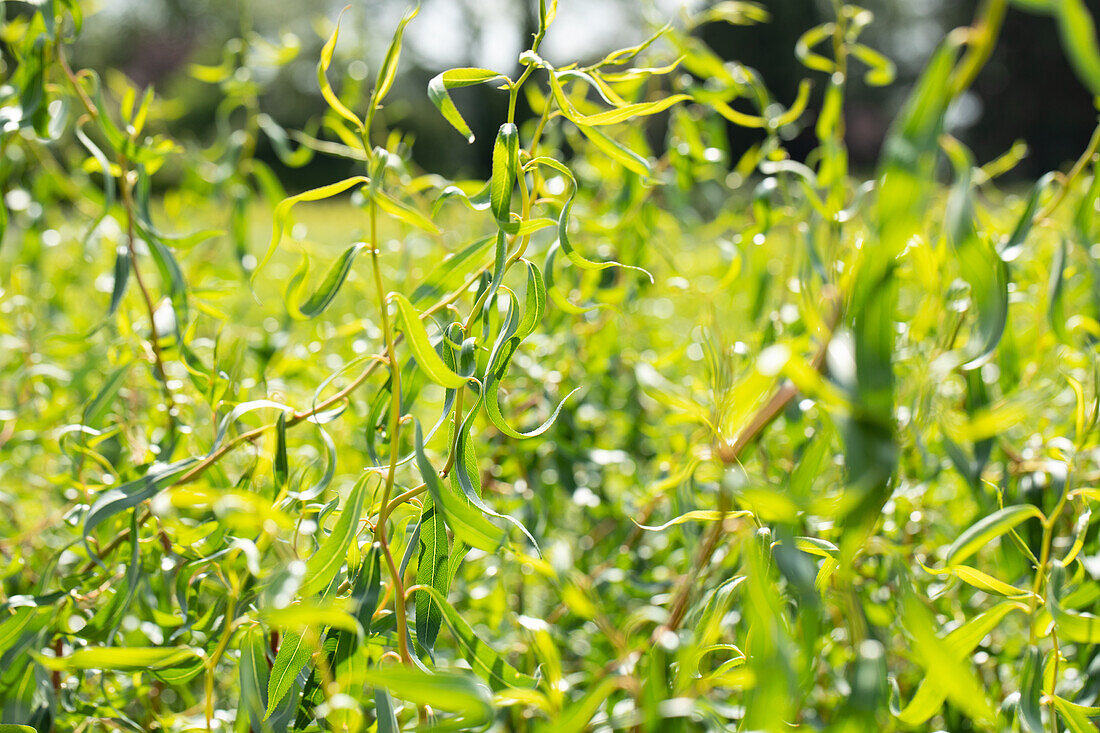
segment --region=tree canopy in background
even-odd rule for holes
[[[239,35],[251,31],[276,44],[289,40],[298,53],[285,67],[260,73],[279,77],[264,95],[264,111],[286,127],[299,127],[318,112],[312,65],[326,34],[325,26],[343,5],[331,4],[325,20],[284,3],[254,0],[227,3],[105,0],[74,48],[75,59],[93,68],[117,67],[139,87],[151,84],[180,103],[172,128],[179,135],[207,140],[214,135],[219,93],[190,75],[190,64],[217,64]],[[953,131],[983,158],[992,158],[1021,139],[1029,144],[1030,154],[1012,174],[1018,178],[1035,178],[1074,159],[1090,137],[1094,115],[1089,93],[1078,84],[1062,52],[1055,20],[1023,6],[1008,17],[992,59],[948,119]],[[485,175],[495,120],[503,113],[499,98],[486,88],[466,90],[469,122],[482,138],[472,146],[455,149],[441,118],[431,113],[422,88],[439,69],[448,66],[487,66],[505,71],[517,68],[518,55],[537,26],[536,2],[434,0],[422,4],[419,23],[410,30],[403,68],[399,72],[387,120],[416,134],[415,159],[449,175]],[[863,172],[873,169],[888,126],[937,43],[948,29],[967,23],[977,9],[978,2],[868,0],[865,4],[877,20],[865,31],[869,44],[888,50],[898,69],[898,83],[886,90],[852,80],[847,113],[852,161]],[[757,68],[775,93],[793,94],[805,70],[790,51],[801,35],[833,14],[828,0],[771,0],[761,3],[773,17],[770,23],[751,27],[707,23],[694,31],[722,58]],[[636,43],[668,21],[683,26],[686,12],[699,10],[701,2],[601,0],[563,7],[547,46],[550,58],[594,60],[616,47]],[[345,43],[336,51],[335,68],[361,77],[381,61],[389,39],[386,30],[397,22],[405,7],[395,0],[374,0],[353,5],[346,20]],[[738,153],[760,139],[758,134],[730,125],[730,143]],[[790,147],[799,158],[814,148],[813,136],[807,132]],[[317,160],[309,170],[308,181],[318,183],[334,175]],[[260,156],[279,167],[267,141],[260,141]],[[302,175],[281,171],[284,181],[293,188]],[[1084,0],[1091,13],[1100,12],[1100,1]],[[528,118],[533,112],[521,101],[519,115]],[[813,110],[820,106],[821,87],[815,89]],[[1041,113],[1054,107],[1058,115]]]

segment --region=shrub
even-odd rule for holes
[[[794,50],[811,74],[794,100],[773,100],[762,72],[724,61],[689,32],[701,23],[766,21],[764,8],[725,1],[591,65],[553,65],[538,54],[557,7],[540,1],[538,30],[515,78],[488,69],[449,69],[431,80],[427,95],[461,137],[473,138],[451,90],[486,83],[508,96],[486,181],[451,181],[415,167],[408,140],[379,114],[396,78],[406,14],[367,95],[351,80],[331,85],[338,20],[321,52],[317,78],[327,111],[308,132],[288,132],[262,113],[254,65],[286,64],[297,48],[241,38],[219,66],[194,66],[192,74],[222,91],[222,137],[208,149],[165,134],[170,105],[115,74],[70,69],[65,53],[83,23],[78,1],[55,0],[14,12],[4,29],[10,80],[3,90],[2,404],[0,430],[4,567],[0,592],[0,695],[4,723],[49,730],[395,730],[422,727],[493,730],[895,728],[1093,730],[1097,698],[1097,537],[1090,524],[1098,455],[1097,134],[1069,172],[1047,174],[1022,195],[993,185],[1024,154],[1021,146],[982,166],[944,127],[945,113],[983,68],[1008,5],[986,2],[973,25],[945,37],[894,124],[875,175],[861,182],[847,168],[843,99],[858,74],[872,86],[891,83],[892,63],[858,39],[871,13],[837,2],[834,21],[808,31]],[[1100,94],[1100,60],[1091,19],[1079,0],[1019,2],[1027,10],[1055,14],[1081,81]],[[292,168],[318,154],[351,160],[351,177],[291,195],[254,152],[262,134]],[[725,122],[760,130],[760,142],[734,160],[725,139]],[[803,129],[818,143],[805,161],[791,159],[784,142]],[[820,109],[810,112],[811,80],[824,86]],[[273,233],[255,239],[257,219],[268,215]],[[517,119],[521,96],[535,116]]]

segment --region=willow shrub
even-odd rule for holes
[[[810,77],[793,100],[773,100],[762,72],[722,60],[690,33],[701,24],[766,22],[763,7],[726,1],[592,65],[555,65],[538,54],[557,7],[541,1],[539,28],[514,78],[490,69],[450,69],[433,78],[426,93],[461,138],[472,139],[456,88],[486,83],[508,98],[486,181],[451,181],[414,167],[407,138],[384,129],[384,103],[397,75],[405,15],[372,84],[336,79],[337,22],[322,50],[316,76],[327,111],[304,131],[286,131],[261,111],[265,79],[299,52],[296,39],[238,38],[216,66],[192,66],[193,76],[220,89],[219,138],[207,149],[165,135],[171,104],[116,74],[71,69],[65,54],[83,23],[76,0],[7,6],[1,141],[5,233],[0,258],[0,517],[0,697],[5,730],[386,731],[419,728],[538,731],[867,729],[1094,730],[1100,702],[1100,567],[1090,508],[1100,498],[1097,441],[1100,330],[1097,139],[1067,173],[1049,173],[1021,196],[994,187],[1024,149],[981,165],[944,128],[944,114],[984,66],[1009,6],[989,0],[974,23],[945,37],[892,128],[875,177],[857,181],[846,165],[844,94],[854,74],[880,86],[894,75],[888,56],[859,42],[870,13],[838,2],[834,21],[808,31],[794,50]],[[1081,82],[1100,94],[1100,62],[1092,21],[1080,0],[1028,0],[1021,10],[1055,14]],[[254,151],[264,137],[289,167],[321,154],[350,160],[353,176],[290,196]],[[760,144],[731,155],[726,122],[760,130]],[[790,158],[783,144],[802,129],[819,143],[803,163]],[[807,112],[811,82],[824,89],[820,109]],[[516,124],[521,97],[535,117]]]

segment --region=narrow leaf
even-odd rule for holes
[[[448,122],[471,143],[475,141],[475,136],[455,105],[448,92],[449,89],[476,85],[497,79],[508,81],[507,77],[497,72],[481,68],[457,68],[445,71],[431,79],[428,85],[428,97]]]
[[[317,77],[321,92],[323,97],[333,111],[356,126],[360,130],[364,128],[364,123],[349,109],[342,102],[333,90],[328,81],[326,73],[331,64],[339,32],[339,26],[346,8],[340,13],[333,32],[322,48],[317,69]]]
[[[954,565],[962,562],[993,540],[1005,534],[1026,520],[1034,518],[1042,521],[1044,517],[1041,511],[1033,505],[1027,504],[1007,507],[983,518],[966,529],[952,544],[948,549],[945,561],[948,565]]]
[[[392,665],[382,669],[370,669],[366,671],[365,678],[366,683],[375,687],[388,690],[393,696],[410,701],[417,705],[429,705],[437,709],[462,714],[470,727],[486,722],[491,718],[493,711],[487,690],[468,676],[451,672],[426,673],[416,668]]]
[[[518,168],[518,143],[519,135],[517,126],[512,123],[503,123],[500,128],[493,147],[490,186],[490,197],[491,209],[498,222],[508,222],[510,218],[510,204]]]
[[[413,306],[403,294],[396,292],[389,293],[388,299],[396,304],[406,337],[412,350],[418,366],[432,381],[448,389],[458,389],[466,384],[467,379],[448,368],[431,344],[426,330]]]
[[[313,644],[307,641],[304,633],[288,632],[283,637],[271,669],[267,691],[267,708],[263,719],[268,720],[293,685],[296,677],[312,656]]]
[[[299,591],[300,596],[307,597],[314,595],[329,585],[342,565],[349,545],[354,539],[362,513],[366,481],[365,477],[357,481],[332,532],[324,541],[317,552],[312,555],[307,562],[306,569]]]
[[[438,474],[425,455],[422,434],[418,421],[415,426],[415,438],[416,460],[420,472],[436,507],[442,509],[445,520],[454,532],[455,536],[471,546],[491,553],[496,552],[505,541],[505,536],[502,530],[487,520],[482,513],[474,508],[465,500],[443,486]]]
[[[252,274],[250,282],[253,286],[260,272],[273,255],[281,241],[283,233],[288,221],[291,209],[298,203],[322,200],[335,196],[357,185],[364,185],[370,183],[370,179],[365,176],[354,176],[338,182],[310,190],[282,200],[276,205],[273,215],[273,230],[271,240],[263,257]]]

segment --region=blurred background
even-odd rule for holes
[[[218,85],[198,81],[190,71],[191,64],[217,65],[236,48],[233,39],[253,34],[297,53],[285,66],[257,67],[261,84],[260,108],[287,129],[300,129],[323,110],[317,84],[316,62],[322,43],[346,0],[304,4],[270,0],[101,0],[87,11],[86,29],[75,52],[75,63],[96,69],[119,68],[137,85],[152,84],[169,99],[183,100],[173,112],[173,135],[205,144],[216,140],[216,111],[223,94]],[[493,133],[506,111],[506,97],[486,85],[458,92],[460,107],[479,139],[468,146],[431,106],[424,91],[430,77],[454,66],[482,66],[512,75],[519,67],[517,59],[536,27],[537,0],[423,0],[419,15],[408,27],[399,78],[385,110],[385,123],[414,134],[414,158],[426,169],[450,177],[487,175]],[[981,163],[993,159],[1023,139],[1031,153],[1011,175],[1031,179],[1070,160],[1086,145],[1097,116],[1093,103],[1064,60],[1054,19],[1011,9],[997,51],[972,90],[950,111],[950,130],[970,145]],[[970,22],[977,0],[865,0],[876,19],[861,39],[890,56],[899,69],[896,83],[885,88],[865,87],[854,77],[847,126],[854,169],[865,172],[873,166],[888,126],[916,75],[947,29]],[[794,57],[794,43],[805,30],[832,17],[831,0],[762,0],[772,19],[759,27],[709,23],[694,31],[720,55],[758,69],[777,98],[789,103],[801,78],[813,77],[817,102],[824,87],[822,74],[806,70]],[[707,4],[698,0],[560,0],[559,15],[542,48],[550,62],[598,58],[611,49],[640,41],[665,22],[682,23],[689,13]],[[393,30],[410,3],[405,0],[354,0],[343,21],[332,77],[362,81],[369,88]],[[303,169],[280,168],[267,138],[263,136],[258,156],[273,165],[292,191],[334,179],[333,163],[320,156]],[[757,139],[757,132],[731,127],[729,131],[733,160]],[[793,154],[811,149],[812,115],[819,105],[812,103],[802,134],[790,143]],[[1100,14],[1100,0],[1086,0],[1093,14]]]

